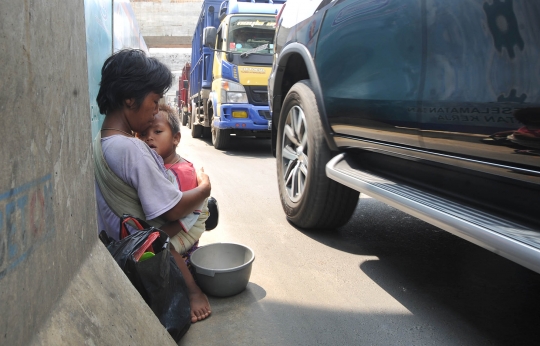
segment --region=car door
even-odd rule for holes
[[[421,30],[422,0],[363,0],[359,1],[347,0],[339,0],[334,2],[325,14],[316,45],[315,62],[323,93],[328,119],[336,135],[416,147],[420,145],[418,129],[418,113],[414,111],[420,102],[422,74],[422,35]]]
[[[427,15],[423,24],[426,44],[426,68],[422,103],[416,111],[421,115],[421,136],[424,148],[435,154],[445,154],[462,158],[461,165],[472,166],[482,162],[536,171],[540,171],[540,130],[540,107],[540,51],[540,20],[540,2],[532,0],[526,1],[502,1],[431,0],[426,7]],[[538,180],[525,174],[522,170],[518,179]]]

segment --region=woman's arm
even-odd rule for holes
[[[166,220],[171,221],[179,220],[195,210],[204,200],[210,196],[211,188],[209,177],[204,173],[204,169],[197,170],[197,176],[198,186],[191,190],[183,192],[182,198],[180,200],[174,207],[162,215]]]
[[[182,227],[179,221],[177,220],[165,224],[159,228],[163,231],[171,238],[178,234],[179,232],[183,231]]]

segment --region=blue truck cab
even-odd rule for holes
[[[205,0],[202,9],[192,41],[192,57],[190,83],[190,98],[192,105],[192,115],[188,122],[193,138],[211,134],[214,147],[221,150],[226,149],[229,145],[231,134],[238,136],[270,137],[270,113],[268,103],[267,83],[273,60],[273,42],[275,31],[275,17],[285,0],[259,0],[255,1],[237,0],[219,1]]]

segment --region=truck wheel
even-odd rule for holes
[[[187,112],[186,112],[182,110],[181,111],[181,121],[183,126],[186,126],[188,122],[188,117]]]
[[[192,113],[190,117],[191,133],[192,137],[195,138],[199,138],[202,136],[202,132],[203,126],[194,124],[194,114]]]
[[[211,136],[211,128],[209,127],[203,127],[203,135],[202,133],[203,138],[210,138]]]
[[[289,221],[299,227],[309,229],[331,229],[344,225],[349,220],[357,205],[359,196],[359,192],[338,183],[328,178],[325,173],[325,165],[333,156],[326,142],[315,95],[308,80],[304,80],[296,83],[290,90],[285,98],[278,123],[276,154],[278,184],[282,206]]]
[[[231,136],[230,135],[230,130],[220,129],[213,126],[213,118],[212,120],[211,130],[212,136],[212,143],[215,148],[219,150],[224,150],[228,148],[230,143]]]

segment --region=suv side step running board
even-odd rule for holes
[[[457,203],[403,184],[385,179],[355,168],[353,161],[348,159],[346,154],[342,153],[332,159],[326,166],[326,174],[329,178],[381,201],[400,210],[498,254],[524,266],[540,274],[540,232],[522,225],[511,222],[491,214],[467,206],[463,206]]]

